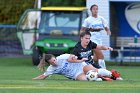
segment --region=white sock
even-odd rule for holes
[[[101,68],[106,69],[105,61],[103,59],[99,59],[98,62],[99,66],[101,66]]]
[[[98,69],[98,75],[101,76],[111,77],[112,75],[112,73],[108,70],[104,69],[100,68],[102,69]]]

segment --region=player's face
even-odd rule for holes
[[[86,35],[82,37],[81,40],[82,45],[88,46],[87,45],[89,44],[90,40],[90,35]]]
[[[97,15],[98,11],[98,7],[96,6],[92,7],[92,11],[91,9],[92,13],[92,14]]]
[[[57,61],[55,57],[53,57],[49,60],[48,60],[50,64],[56,66],[57,65],[56,62]]]

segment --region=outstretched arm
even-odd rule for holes
[[[42,80],[48,77],[49,76],[45,76],[43,73],[42,75],[40,75],[34,78],[31,79],[33,80]]]
[[[113,48],[101,45],[97,45],[96,49],[104,50],[108,50],[113,51]]]

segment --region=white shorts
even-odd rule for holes
[[[102,45],[102,36],[100,32],[91,32],[91,36],[90,40],[98,45]]]
[[[82,62],[82,65],[80,65],[75,73],[76,73],[74,77],[73,77],[76,81],[77,76],[81,74],[81,73],[85,73],[83,71],[84,66],[88,65],[84,62]]]
[[[91,40],[91,41],[97,44],[98,45],[102,45],[102,40],[100,39],[94,38],[92,35]]]

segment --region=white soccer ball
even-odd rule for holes
[[[104,81],[100,78],[98,78],[94,81]]]
[[[86,74],[87,80],[92,81],[97,79],[98,77],[98,73],[92,70],[88,71]]]

